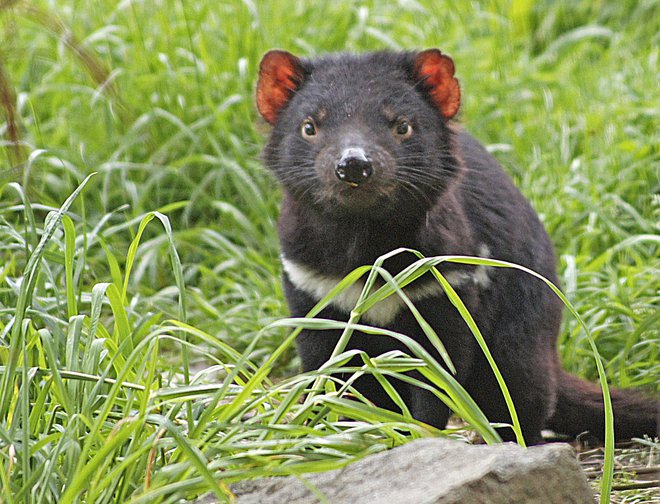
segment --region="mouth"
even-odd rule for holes
[[[346,211],[353,212],[362,212],[373,209],[377,209],[377,214],[391,206],[392,194],[386,188],[372,182],[367,182],[359,184],[354,182],[350,183],[344,182],[339,185],[333,184],[321,193],[321,199],[329,203],[332,208],[340,208]]]

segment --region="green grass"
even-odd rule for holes
[[[258,159],[267,130],[252,104],[258,59],[268,48],[281,47],[306,56],[329,51],[439,47],[454,57],[464,99],[459,120],[497,156],[539,212],[554,241],[560,261],[562,288],[596,342],[610,384],[660,390],[658,283],[660,272],[658,225],[660,218],[659,144],[660,5],[652,0],[558,2],[513,0],[506,2],[292,2],[146,0],[141,2],[13,0],[0,2],[0,287],[0,489],[3,502],[173,502],[211,491],[227,501],[230,482],[268,474],[295,474],[334,468],[416,437],[440,434],[402,414],[378,410],[337,394],[351,387],[333,379],[330,371],[343,368],[351,355],[340,351],[327,369],[311,374],[297,375],[292,326],[319,322],[288,321],[279,281],[278,246],[275,223],[280,192]],[[448,374],[414,347],[409,353],[365,360],[357,373],[374,372],[387,387],[387,379],[422,364],[443,398],[465,414],[487,439],[495,441],[492,430]],[[575,318],[567,315],[560,342],[565,368],[595,381],[599,375],[588,338]],[[55,221],[50,218],[91,173],[95,173]]]

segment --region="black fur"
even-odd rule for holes
[[[263,158],[285,188],[279,227],[283,255],[324,275],[342,277],[360,265],[371,264],[381,255],[399,247],[415,248],[427,256],[454,254],[478,255],[486,249],[491,257],[527,266],[557,284],[553,248],[537,215],[493,157],[477,141],[439,113],[424,82],[415,72],[415,53],[378,53],[359,55],[332,55],[313,60],[298,60],[296,88],[278,114]],[[479,326],[511,392],[528,444],[541,442],[541,429],[551,425],[575,434],[586,428],[602,438],[602,425],[580,421],[593,413],[572,410],[574,429],[570,429],[552,413],[566,415],[559,385],[568,381],[560,366],[555,346],[563,305],[541,281],[514,269],[489,268],[489,286],[466,283],[457,290]],[[493,422],[511,422],[500,391],[491,370],[464,321],[444,295],[415,303],[426,319],[436,329],[457,368],[457,377]],[[351,187],[335,177],[334,168],[341,151],[349,145],[364,148],[374,165],[374,175],[358,187]],[[397,388],[416,418],[444,428],[449,415],[448,409],[430,393],[397,382]],[[340,333],[303,331],[297,341],[304,370],[317,369],[331,355]],[[627,395],[640,413],[626,416],[626,435],[657,434],[657,403]],[[292,316],[303,316],[319,301],[293,285],[285,274],[285,290]],[[389,327],[414,338],[438,356],[409,312],[403,310]],[[399,347],[393,340],[356,334],[349,345],[375,355]],[[396,409],[376,381],[366,377],[357,383],[362,392],[379,406]],[[395,274],[414,259],[402,253],[385,264]],[[393,125],[404,120],[412,125],[412,136],[402,140],[393,132]],[[303,138],[300,125],[310,117],[318,129],[314,139]],[[331,306],[319,316],[347,321],[349,314]],[[599,391],[590,390],[587,396],[597,404]],[[511,430],[502,430],[504,439],[513,439]],[[444,272],[460,267],[446,266]]]

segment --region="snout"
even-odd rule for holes
[[[365,182],[370,178],[373,173],[373,165],[372,161],[366,154],[363,148],[348,148],[343,151],[341,156],[335,166],[335,173],[338,179],[354,187],[356,187]]]

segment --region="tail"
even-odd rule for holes
[[[584,432],[588,431],[599,439],[604,441],[604,410],[602,394],[600,386],[580,379],[561,370],[558,379],[558,388],[556,408],[546,427],[556,432],[574,437]],[[659,425],[660,415],[660,402],[656,399],[646,397],[632,390],[610,389],[614,420],[614,435],[616,440],[628,439],[645,435],[652,437],[660,437]]]

